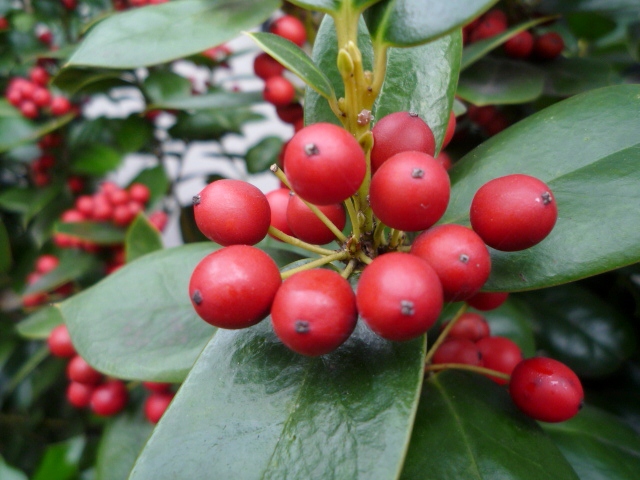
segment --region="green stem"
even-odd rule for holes
[[[340,251],[326,256],[287,271],[280,273],[283,280],[297,273],[308,270],[328,264],[334,261],[346,259],[350,255],[345,251]]]
[[[310,244],[291,236],[272,226],[269,226],[268,233],[274,237],[282,241],[291,245],[299,247],[309,251],[315,253],[322,255],[332,255],[336,253],[335,251],[323,248],[316,245]]]
[[[341,276],[346,279],[349,277],[354,270],[357,263],[355,259],[351,259],[348,264],[345,268],[341,273]]]
[[[374,231],[373,238],[373,247],[375,251],[382,245],[387,245],[387,240],[385,234],[385,225],[379,220]]]
[[[357,241],[360,237],[360,230],[358,216],[351,197],[343,201],[346,208],[350,218],[352,226],[353,232],[353,236]]]
[[[398,230],[394,229],[389,243],[389,247],[390,249],[394,249],[400,244],[404,237],[404,233],[402,230]]]
[[[359,251],[356,256],[357,259],[364,263],[368,265],[372,263],[373,260],[364,253],[365,252]]]
[[[494,370],[483,367],[465,364],[451,363],[446,363],[442,364],[434,364],[425,366],[424,371],[425,373],[438,371],[450,369],[456,369],[469,371],[481,374],[500,378],[509,381],[511,377],[507,374]]]
[[[466,311],[468,307],[467,303],[463,303],[463,304],[457,312],[453,318],[446,326],[442,331],[436,341],[431,347],[427,353],[425,359],[425,364],[429,364],[438,347],[443,343],[447,336],[450,331],[458,320]]]

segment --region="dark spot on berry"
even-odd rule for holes
[[[300,320],[296,320],[294,326],[296,333],[305,334],[309,332],[310,330],[310,325],[308,321]]]
[[[400,303],[402,316],[403,315],[410,316],[410,315],[414,315],[415,312],[414,303],[410,301],[406,300],[402,300]]]
[[[459,257],[459,260],[463,263],[467,264],[469,260],[469,256],[465,254],[461,254]]]
[[[304,151],[307,156],[316,155],[318,155],[320,152],[318,148],[315,144],[311,143],[304,146]]]
[[[424,175],[424,170],[423,170],[419,168],[414,168],[411,174],[412,178],[422,178]]]
[[[409,114],[410,117],[417,117],[420,115],[416,112],[410,111]]]
[[[192,202],[194,206],[197,205],[199,205],[201,201],[201,197],[199,194],[192,196]]]
[[[546,205],[552,203],[553,199],[550,193],[551,192],[544,192],[541,196],[543,204]]]
[[[201,292],[199,290],[195,290],[192,296],[192,298],[193,302],[197,305],[199,305],[202,303],[203,299]]]

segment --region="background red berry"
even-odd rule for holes
[[[287,221],[289,226],[295,237],[306,242],[314,244],[321,245],[332,242],[335,238],[334,234],[313,212],[297,195],[290,195],[289,202],[287,208]],[[330,221],[341,231],[346,225],[346,214],[344,208],[341,204],[334,204],[332,205],[322,205],[318,207],[321,212],[325,214]]]
[[[290,15],[285,15],[271,22],[269,30],[272,33],[287,39],[299,46],[302,46],[306,40],[306,31],[303,23],[297,18]]]

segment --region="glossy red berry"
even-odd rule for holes
[[[244,244],[249,245],[256,244],[266,236],[269,226],[271,213],[268,201],[263,193],[256,187],[240,180],[224,179],[212,182],[193,198],[195,220],[198,227],[206,237],[222,245]]]
[[[146,204],[149,200],[151,194],[149,188],[145,184],[139,183],[134,183],[128,188],[129,199],[133,200],[142,204]]]
[[[294,100],[296,92],[292,82],[281,76],[273,76],[265,80],[263,95],[264,100],[278,107],[284,107],[290,105]]]
[[[148,421],[155,424],[159,421],[171,402],[175,394],[171,392],[154,392],[146,398],[144,405],[144,409],[145,415]]]
[[[510,375],[515,367],[523,360],[522,352],[519,346],[511,340],[505,337],[497,336],[481,338],[476,344],[482,355],[484,367]],[[492,380],[501,385],[507,384],[506,380],[496,377],[489,376]]]
[[[62,324],[54,328],[50,333],[47,340],[47,344],[52,355],[64,358],[70,358],[76,355],[76,351],[73,345],[66,325]]]
[[[564,48],[564,42],[562,36],[555,32],[549,32],[535,38],[533,47],[534,53],[539,59],[550,60],[557,58],[562,52]]]
[[[475,342],[490,335],[490,328],[484,316],[476,313],[466,312],[459,318],[449,332],[447,337],[456,338],[464,338],[473,342]],[[443,329],[446,325],[446,322],[443,326]]]
[[[19,107],[20,111],[25,118],[33,119],[37,118],[39,114],[38,107],[33,101],[29,100],[23,100]]]
[[[461,225],[453,224],[446,224],[433,227],[421,233],[414,241],[411,248],[411,253],[418,256],[429,263],[435,270],[442,284],[445,301],[459,301],[468,298],[480,290],[488,278],[491,270],[491,262],[489,253],[482,239],[470,229]]]
[[[402,341],[418,337],[426,332],[436,321],[442,309],[443,304],[442,287],[435,271],[424,261],[417,257],[405,253],[393,252],[376,257],[364,270],[358,284],[356,296],[358,310],[365,323],[378,335],[389,340]]]
[[[432,358],[432,363],[436,364],[453,363],[482,366],[482,357],[478,348],[475,343],[465,338],[447,338],[438,348],[435,352]]]
[[[120,380],[110,380],[103,384],[96,387],[91,396],[90,405],[92,411],[96,414],[102,416],[112,416],[120,412],[125,408],[128,401],[128,391],[124,383]]]
[[[558,213],[555,198],[547,185],[537,178],[521,174],[515,174],[497,178],[486,183],[477,191],[471,202],[470,219],[473,230],[481,237],[486,244],[498,250],[507,251],[515,251],[527,249],[541,242],[551,231],[556,221]]]
[[[449,177],[445,169],[431,156],[421,152],[411,151],[397,154],[385,162],[372,178],[370,189],[370,205],[375,215],[386,225],[396,229],[408,231],[417,231],[427,229],[436,223],[443,215],[448,205],[450,193],[450,184]]]
[[[66,397],[70,404],[77,408],[87,408],[90,404],[91,398],[96,386],[91,384],[74,382],[70,382],[67,388]]]
[[[479,292],[466,300],[466,303],[470,306],[478,310],[485,311],[496,309],[504,303],[508,297],[508,292]]]
[[[51,108],[51,113],[55,116],[59,116],[67,114],[71,111],[71,104],[67,98],[63,97],[54,97],[51,101],[50,110]]]
[[[452,168],[453,164],[451,158],[447,152],[443,151],[441,151],[435,159],[436,161],[442,165],[444,169],[448,171]]]
[[[489,12],[482,17],[470,34],[469,41],[474,42],[490,38],[499,34],[506,30],[507,26],[507,21],[506,16],[503,12],[496,10]]]
[[[506,55],[512,58],[523,59],[529,57],[533,51],[534,41],[534,37],[529,31],[525,30],[525,31],[520,32],[512,37],[504,43],[503,48]]]
[[[217,327],[231,329],[245,328],[256,324],[267,316],[276,292],[282,283],[278,267],[268,254],[254,247],[243,245],[234,245],[219,250],[205,257],[196,267],[191,276],[189,287],[189,294],[193,305],[200,318]]]
[[[450,114],[441,149],[440,154],[442,154],[442,149],[446,148],[454,136],[457,122],[456,117],[453,111],[451,111]]]
[[[300,272],[285,280],[275,297],[271,311],[271,319],[275,333],[287,347],[300,354],[310,356],[317,356],[332,352],[342,344],[351,334],[356,327],[357,315],[355,296],[349,282],[332,270],[315,269]]]
[[[256,75],[264,80],[276,76],[281,76],[285,68],[275,59],[266,53],[261,53],[255,57],[253,67]]]
[[[299,46],[302,46],[306,40],[306,31],[303,23],[297,18],[290,15],[285,15],[271,22],[269,30],[272,33],[287,39]]]
[[[56,268],[59,264],[59,260],[56,256],[49,254],[42,255],[36,260],[35,269],[38,273],[43,274],[48,273]]]
[[[537,420],[548,422],[561,422],[569,419],[576,415],[582,406],[584,395],[581,383],[576,374],[568,367],[562,363],[552,359],[540,357],[523,360],[514,368],[509,385],[509,392],[515,405],[526,414]]]
[[[284,154],[284,170],[293,190],[304,199],[316,205],[327,205],[339,203],[356,193],[362,182],[366,173],[366,162],[364,153],[358,142],[348,131],[335,125],[327,123],[317,123],[308,126],[297,132],[289,142]]]
[[[289,226],[295,237],[306,242],[314,244],[321,245],[332,242],[336,238],[333,233],[304,203],[297,195],[291,195],[289,201],[287,209],[287,221]],[[344,207],[340,204],[318,206],[319,210],[326,215],[337,228],[341,230],[346,226],[346,215]]]
[[[66,371],[68,379],[74,382],[89,384],[96,384],[101,382],[102,378],[102,374],[89,365],[81,356],[77,355],[68,362]]]
[[[374,144],[371,153],[371,163],[372,173],[376,172],[382,165],[386,161],[394,155],[408,151],[418,151],[433,156],[435,152],[435,139],[431,129],[416,113],[402,111],[387,115],[376,122],[372,130]]]
[[[303,118],[303,108],[301,104],[297,102],[293,102],[289,104],[284,106],[278,106],[276,109],[276,114],[282,121],[287,123],[294,124]]]
[[[151,392],[157,392],[159,393],[166,392],[170,389],[172,384],[171,383],[157,382],[142,382],[143,387]]]
[[[271,215],[270,220],[270,225],[288,235],[293,236],[293,232],[290,228],[287,219],[287,212],[290,196],[290,190],[286,188],[280,188],[267,193],[266,196],[270,206]]]

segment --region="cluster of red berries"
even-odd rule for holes
[[[285,69],[279,62],[266,53],[261,53],[254,59],[254,73],[265,82],[263,93],[264,100],[276,106],[276,113],[282,121],[292,124],[297,132],[302,126],[303,109],[296,99],[296,91],[294,86],[288,79],[283,76]],[[271,23],[269,31],[290,41],[299,46],[304,45],[307,39],[305,27],[299,19],[289,14],[278,18]]]
[[[67,377],[69,381],[66,394],[69,403],[78,409],[90,408],[93,413],[102,416],[112,416],[122,412],[129,402],[129,392],[125,383],[119,379],[106,379],[103,374],[96,370],[77,354],[66,325],[62,324],[53,329],[48,337],[47,342],[50,352],[54,356],[69,359],[66,370]],[[149,393],[145,401],[144,409],[147,419],[153,423],[157,423],[175,394],[171,390],[171,384],[165,383],[143,382],[143,386]]]
[[[7,101],[20,110],[23,116],[29,119],[36,119],[42,115],[49,114],[56,116],[64,115],[72,111],[73,106],[69,100],[62,96],[53,96],[47,86],[49,79],[49,74],[46,69],[40,66],[34,66],[29,73],[29,78],[18,77],[14,77],[10,80],[5,94]]]
[[[503,46],[504,53],[509,57],[520,59],[533,58],[541,60],[551,60],[557,58],[562,52],[564,48],[564,42],[562,36],[555,32],[551,32],[535,35],[528,30],[524,30],[507,40]],[[507,30],[509,26],[507,16],[502,10],[493,9],[466,25],[463,29],[463,40],[465,44],[476,42],[493,37]]]
[[[39,292],[28,294],[22,296],[22,303],[24,307],[29,308],[36,307],[49,301],[51,296],[59,298],[69,296],[73,291],[73,286],[70,282],[57,288],[52,292]],[[55,255],[49,254],[43,254],[36,259],[34,271],[27,275],[27,285],[33,285],[43,276],[51,272],[57,268],[59,264],[59,260]]]
[[[170,0],[113,0],[113,6],[114,10],[118,11],[122,11],[131,8],[136,8],[143,7],[149,5],[155,5],[165,3]]]

